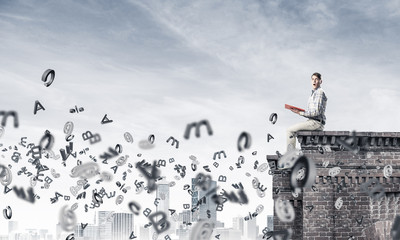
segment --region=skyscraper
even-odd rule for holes
[[[150,236],[150,232],[149,228],[144,228],[142,225],[140,228],[140,235],[139,235],[141,240],[149,240]]]
[[[196,188],[196,184],[197,178],[192,178],[192,189],[193,193],[192,198],[192,208],[194,208],[201,199],[202,203],[199,206],[198,215],[196,218],[197,214],[193,214],[192,220],[194,221],[205,220],[209,220],[216,224],[216,210],[217,204],[212,200],[212,196],[217,193],[216,192],[216,181],[210,180],[210,186],[208,190],[203,192],[200,188],[197,192]],[[202,198],[205,197],[204,199]]]
[[[75,228],[74,234],[75,232],[75,238],[91,240],[94,240],[99,239],[99,229],[97,225],[89,224],[82,226],[82,224],[78,224]]]
[[[56,239],[60,239],[61,233],[62,231],[60,223],[57,223],[56,226],[56,236],[55,237]]]
[[[41,239],[45,239],[48,232],[49,231],[45,229],[41,229],[40,228],[39,233]]]
[[[169,229],[164,232],[164,234],[169,234],[173,233],[176,227],[176,222],[171,220],[170,214],[169,213],[170,201],[170,197],[169,192],[170,194],[169,187],[170,189],[169,183],[163,180],[163,181],[158,184],[157,183],[156,197],[158,201],[158,206],[157,204],[156,211],[159,212],[164,212],[166,215],[166,219],[170,224],[170,225]],[[156,219],[157,223],[160,219],[161,221],[161,216],[157,216]]]
[[[273,231],[273,220],[274,216],[272,215],[267,215],[267,226],[270,231]]]
[[[242,237],[244,234],[244,221],[243,217],[236,217],[234,218],[233,219],[233,226],[232,224],[233,229],[241,231],[240,232]]]
[[[9,234],[13,232],[18,230],[18,222],[14,221],[9,221],[8,224],[8,232]]]
[[[177,230],[176,228],[176,233],[178,237],[179,240],[191,240],[189,239],[191,231],[190,230],[191,227],[190,226],[182,225],[184,224],[180,225],[179,226]]]
[[[191,220],[191,212],[190,210],[186,210],[181,213],[179,213],[179,221],[183,223],[189,223],[193,222]]]
[[[130,235],[133,230],[134,224],[133,218],[133,214],[131,213],[115,213],[114,216],[112,224],[112,240],[124,240],[129,239]]]
[[[256,239],[258,233],[257,228],[256,222],[256,218],[253,218],[249,220],[244,222],[245,238],[246,239]]]
[[[169,205],[169,184],[164,184],[158,183],[160,184],[157,184],[156,198],[159,198],[159,202],[157,206],[157,212],[160,211],[167,213],[168,213]]]
[[[107,211],[99,211],[98,214],[98,221],[99,239],[102,240],[109,240],[111,239],[112,227],[112,222],[107,220],[107,218],[113,212]]]

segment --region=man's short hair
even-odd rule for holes
[[[320,80],[322,80],[322,77],[320,73],[316,72],[314,73],[313,73],[311,77],[314,76],[315,76]]]

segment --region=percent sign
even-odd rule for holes
[[[82,107],[81,106],[78,110],[78,108],[75,104],[75,108],[70,109],[70,113],[76,113],[74,112],[78,113],[84,111],[84,108]]]
[[[88,149],[90,148],[86,148],[79,152],[80,155],[85,154],[86,156],[86,151],[90,150]]]

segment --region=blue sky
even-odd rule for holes
[[[322,86],[328,97],[325,130],[388,131],[398,132],[400,116],[397,105],[399,101],[400,19],[400,7],[397,1],[376,2],[372,1],[240,1],[145,1],[31,1],[0,1],[0,94],[1,110],[14,110],[18,112],[21,127],[14,129],[8,123],[5,134],[0,140],[5,146],[17,144],[23,135],[33,142],[38,142],[46,128],[56,135],[56,149],[66,146],[62,130],[66,121],[74,121],[76,136],[88,130],[101,133],[104,141],[90,148],[97,155],[116,143],[124,143],[132,156],[140,151],[136,144],[129,146],[123,140],[123,132],[132,132],[136,143],[155,133],[157,147],[146,155],[149,159],[176,156],[185,164],[189,155],[194,154],[203,159],[201,165],[212,164],[210,157],[216,151],[224,149],[229,157],[220,167],[233,165],[240,153],[236,150],[236,141],[242,131],[250,132],[253,139],[252,147],[248,152],[247,170],[270,185],[271,177],[254,173],[252,166],[255,160],[265,161],[265,154],[273,154],[278,150],[284,153],[286,128],[304,119],[284,109],[285,103],[304,108],[311,90],[310,77],[313,72],[321,72],[323,79]],[[213,137],[203,135],[198,139],[183,140],[183,134],[187,123],[208,118],[214,131]],[[263,199],[255,199],[251,206],[242,208],[243,215],[262,202],[272,215],[272,202],[270,193]],[[48,67],[56,71],[55,82],[47,89],[41,81],[41,75]],[[181,148],[175,151],[164,142],[171,135],[181,140]],[[251,190],[251,179],[238,170],[231,180],[245,182]],[[47,110],[33,114],[34,100],[39,100]],[[267,120],[272,112],[278,113],[278,121],[274,126]],[[112,124],[100,125],[104,113],[114,120]],[[84,107],[85,111],[78,114],[68,113],[76,105]],[[52,163],[57,170],[68,172],[58,163]],[[266,143],[267,133],[271,133],[275,139]],[[88,144],[77,140],[76,144],[84,148]],[[258,219],[260,227],[264,227],[266,221]],[[258,151],[257,157],[251,156],[251,151]],[[21,184],[30,185],[22,177]],[[26,204],[20,203],[19,207],[24,208]],[[165,175],[173,176],[173,171]]]

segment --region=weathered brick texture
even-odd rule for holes
[[[296,198],[292,196],[289,181],[290,171],[275,170],[273,178],[273,196],[274,200],[279,197],[284,200],[291,200],[296,210],[296,220],[290,223],[281,223],[278,218],[274,216],[274,230],[282,230],[290,227],[294,232],[292,239],[316,240],[321,239],[354,239],[358,240],[365,239],[390,239],[390,232],[394,219],[400,212],[399,206],[400,200],[400,133],[383,132],[379,133],[369,132],[356,133],[354,138],[351,132],[301,131],[297,137],[303,153],[316,164],[317,172],[313,188],[305,188],[301,194]],[[361,184],[375,178],[384,189],[384,196],[378,200],[373,200],[367,193],[361,190]],[[352,146],[354,148],[358,147],[359,151],[354,153],[340,146],[336,139],[344,140],[349,138],[354,139]],[[390,164],[393,168],[393,174],[389,179],[384,178],[383,168]],[[340,167],[342,171],[332,179],[328,173],[331,167]],[[278,156],[268,154],[267,158],[271,165],[278,160]],[[335,202],[340,196],[343,201],[343,205],[338,211],[335,207]],[[329,164],[326,168],[321,164],[328,160]],[[369,189],[375,188],[376,184],[370,184]],[[322,154],[321,147],[325,147]],[[310,206],[314,207],[310,212]]]

